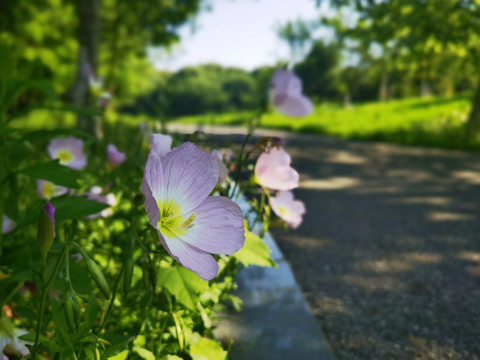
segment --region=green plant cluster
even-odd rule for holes
[[[148,359],[226,359],[230,344],[221,344],[212,337],[217,314],[220,310],[241,308],[241,300],[230,292],[236,288],[234,277],[240,267],[250,265],[273,266],[268,248],[257,235],[245,229],[246,239],[244,249],[231,256],[217,255],[220,270],[217,278],[208,282],[181,266],[170,257],[159,242],[157,233],[149,224],[144,207],[144,199],[140,189],[148,150],[144,135],[138,127],[120,123],[113,127],[105,122],[103,141],[73,127],[42,128],[41,124],[35,123],[35,105],[18,114],[14,105],[23,94],[33,91],[57,104],[56,94],[49,83],[27,80],[13,76],[13,65],[4,51],[0,57],[0,218],[4,215],[16,222],[16,228],[0,237],[0,338],[12,338],[15,329],[26,330],[19,340],[25,342],[31,359]],[[58,160],[50,160],[45,149],[51,139],[64,136],[74,136],[83,140],[88,158],[88,167],[79,171],[59,164]],[[35,183],[40,178],[71,189],[68,193],[50,200],[55,209],[55,237],[52,244],[49,221],[43,209],[46,201],[37,194]],[[110,217],[92,217],[109,206],[84,196],[94,185],[114,194],[117,202]],[[115,168],[108,166],[106,147],[110,142],[125,150],[127,161]],[[56,113],[43,107],[43,112],[50,115],[86,112],[95,116],[102,116],[101,109],[83,110],[55,106]],[[21,121],[31,117],[38,130],[32,130]]]

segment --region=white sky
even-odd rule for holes
[[[276,28],[290,20],[313,20],[331,13],[327,5],[328,1],[322,0],[322,7],[316,8],[316,0],[211,0],[213,6],[211,11],[200,13],[195,22],[195,32],[190,25],[182,28],[180,32],[182,40],[180,44],[174,47],[172,52],[168,54],[163,50],[149,49],[150,58],[157,69],[163,69],[175,71],[185,66],[209,63],[216,63],[226,66],[233,66],[251,70],[262,65],[272,65],[281,60],[288,61],[290,56],[289,47],[276,35]]]

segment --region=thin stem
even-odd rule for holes
[[[109,317],[111,313],[116,296],[117,291],[119,282],[124,271],[125,267],[125,263],[123,263],[122,267],[115,281],[114,288],[113,286],[112,294],[109,305],[107,309],[107,311],[104,317],[99,329],[98,328],[98,333],[100,333],[104,328]]]
[[[35,360],[38,350],[37,348],[39,340],[43,319],[46,299],[48,289],[59,270],[62,263],[64,259],[65,254],[67,253],[67,249],[68,245],[65,245],[60,256],[59,256],[56,264],[52,274],[49,279],[45,283],[46,275],[46,264],[45,260],[42,264],[42,281],[43,287],[42,285],[41,301],[40,305],[35,338],[33,349],[32,360]]]

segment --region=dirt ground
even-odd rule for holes
[[[325,335],[331,349],[338,359],[480,359],[480,154],[476,154],[371,143],[350,142],[313,136],[276,133],[288,141],[285,147],[292,157],[292,165],[301,175],[300,187],[294,191],[297,198],[305,202],[307,211],[303,224],[295,231],[272,229],[272,233],[292,266],[301,288]],[[216,140],[238,142],[238,137],[217,134]]]

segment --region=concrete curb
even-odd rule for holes
[[[243,310],[241,314],[226,317],[222,318],[214,332],[218,339],[230,339],[234,341],[230,355],[231,360],[263,360],[272,359],[279,360],[304,359],[335,360],[315,319],[305,300],[294,276],[290,266],[270,233],[265,235],[264,240],[271,250],[272,256],[279,268],[266,268],[254,266],[243,269],[238,275],[236,279],[239,286],[235,294],[243,300]],[[239,201],[243,211],[249,205],[244,201]]]

